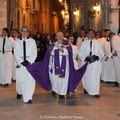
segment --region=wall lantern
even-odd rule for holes
[[[99,15],[100,9],[100,4],[95,3],[93,6],[94,13],[95,12],[97,12]]]
[[[74,15],[77,16],[79,15],[79,11],[76,9],[74,9],[73,12]]]
[[[64,19],[65,12],[66,11],[62,10],[61,13]]]

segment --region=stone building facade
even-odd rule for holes
[[[44,33],[52,33],[58,31],[62,26],[61,20],[62,18],[61,14],[56,9],[54,6],[55,6],[60,10],[61,10],[61,6],[57,0],[0,0],[0,6],[4,9],[0,9],[0,34],[3,27],[7,27],[10,28],[12,21],[13,23],[13,28],[18,28],[20,31],[21,26],[25,25],[29,27],[30,31],[32,31],[32,33],[35,33],[39,31],[39,32]],[[61,26],[58,25],[60,24]]]
[[[13,22],[13,28],[18,28],[20,31],[21,26],[26,25],[27,25],[32,32],[33,33],[39,32],[44,33],[51,33],[55,32],[59,30],[63,30],[64,28],[64,20],[61,14],[61,10],[63,9],[59,2],[59,0],[0,0],[0,34],[1,36],[2,28],[7,26],[10,30],[11,23]],[[120,29],[120,20],[119,13],[120,9],[118,5],[118,1],[120,1],[120,0],[68,0],[66,1],[70,1],[70,21],[70,28],[72,32],[79,31],[80,28],[84,26],[85,29],[92,28],[96,30],[97,31],[99,31],[106,28],[110,29],[117,34],[118,33],[118,29]],[[97,12],[93,11],[93,6],[95,3],[99,3],[100,7],[99,12]],[[77,9],[79,13],[77,16],[73,14],[73,10]]]
[[[6,0],[0,0],[0,9],[1,7],[0,12],[0,36],[1,34],[2,28],[7,26],[7,4]]]
[[[120,0],[71,0],[72,7],[71,8],[71,12],[73,12],[75,8],[79,11],[79,16],[74,16],[76,15],[72,14],[72,26],[73,32],[76,31],[77,31],[82,27],[80,26],[84,26],[85,29],[93,28],[94,30],[99,31],[106,28],[111,29],[111,31],[115,32],[117,34],[119,27],[118,29],[119,23],[119,10],[118,1]],[[93,5],[94,7],[95,3],[98,3],[100,5],[99,8],[99,12],[93,10]]]
[[[119,12],[119,8],[120,10],[118,3],[120,0],[110,0],[110,8],[109,21],[109,27],[113,32],[117,34],[119,29],[120,29],[119,27],[120,25],[119,26],[120,22],[119,17],[120,19]],[[120,4],[120,3],[119,2],[119,4]],[[120,34],[120,33],[119,32],[119,34]]]

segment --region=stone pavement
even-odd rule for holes
[[[73,94],[70,99],[67,100],[66,103],[57,101],[52,97],[51,92],[47,92],[45,91],[37,85],[33,99],[33,104],[29,105],[22,102],[22,98],[21,100],[17,100],[16,98],[15,83],[12,83],[14,84],[8,86],[8,88],[6,88],[0,87],[0,120],[120,120],[120,87],[113,87],[113,84],[109,84],[101,83],[101,96],[100,98],[96,98],[83,94],[83,89],[81,84],[77,90],[76,94]]]

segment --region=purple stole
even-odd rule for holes
[[[58,77],[65,77],[66,67],[66,56],[64,55],[63,54],[61,64],[60,66],[59,53],[59,49],[55,49],[57,50],[54,50],[54,62],[55,74],[58,75],[60,76]]]

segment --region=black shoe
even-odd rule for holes
[[[17,81],[14,79],[12,79],[12,82],[15,83]]]
[[[8,88],[8,84],[3,84],[5,85],[1,85],[6,88],[7,86]]]
[[[65,98],[64,95],[59,95],[59,99],[62,100],[66,99]]]
[[[88,93],[84,88],[84,94],[88,94]]]
[[[65,98],[64,95],[59,95],[59,101],[60,103],[63,102],[61,103],[65,102]]]
[[[52,91],[52,95],[56,100],[57,96],[56,92]]]
[[[27,101],[29,102],[25,102],[28,104],[32,104],[32,100]]]
[[[113,84],[115,82],[111,82],[108,81],[104,83],[108,84]]]
[[[100,98],[100,95],[94,95],[95,98]]]
[[[17,99],[19,99],[23,96],[21,94],[17,94]]]
[[[102,79],[101,82],[104,82]]]
[[[119,83],[115,82],[114,85],[116,87],[120,86],[119,85]]]

